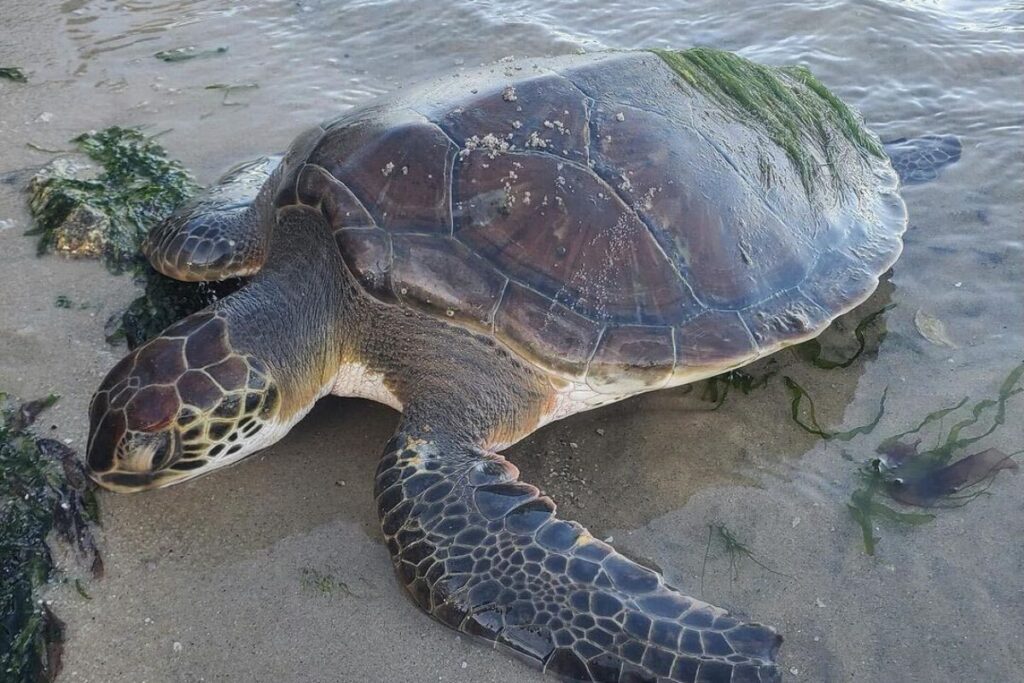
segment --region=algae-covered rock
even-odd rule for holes
[[[40,253],[51,250],[77,257],[101,257],[113,272],[122,272],[138,261],[138,248],[149,229],[195,192],[196,187],[192,179],[179,162],[168,159],[164,149],[136,129],[113,127],[97,132],[88,132],[72,140],[100,168],[94,168],[65,159],[57,159],[34,176],[29,183],[29,206],[36,225],[28,234],[38,235]]]
[[[47,234],[41,232],[40,250],[51,247],[56,251],[74,257],[103,258],[111,223],[110,215],[90,203],[90,196],[85,191],[77,191],[64,181],[87,173],[90,168],[59,157],[31,178],[29,185],[31,196],[30,206],[38,206],[50,216],[56,217],[59,213],[61,217]],[[34,213],[38,226],[36,230],[42,230],[42,220]]]
[[[73,257],[101,258],[114,273],[132,272],[146,291],[122,313],[117,314],[108,322],[107,337],[111,343],[123,339],[133,348],[152,337],[174,322],[210,304],[220,294],[235,290],[237,283],[183,283],[164,277],[151,268],[138,249],[148,232],[190,197],[197,188],[190,175],[179,162],[168,158],[164,149],[135,129],[113,127],[101,131],[82,134],[73,141],[98,167],[77,163],[69,159],[59,158],[37,173],[29,182],[30,209],[36,224],[28,234],[38,235],[40,254],[51,250]]]

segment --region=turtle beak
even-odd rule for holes
[[[169,486],[185,478],[186,474],[171,471],[157,472],[125,472],[115,471],[101,474],[90,473],[91,478],[99,485],[108,490],[119,493],[132,493]]]

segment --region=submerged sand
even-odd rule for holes
[[[123,352],[104,343],[105,320],[136,295],[128,278],[111,276],[97,263],[36,256],[21,190],[33,170],[53,157],[21,143],[59,149],[81,131],[124,123],[146,126],[205,183],[236,161],[280,149],[304,126],[409,81],[512,54],[559,54],[594,46],[713,44],[773,63],[806,62],[888,137],[930,132],[962,134],[965,156],[937,182],[905,191],[912,217],[906,250],[887,287],[828,340],[830,352],[849,352],[856,318],[894,302],[885,319],[888,336],[847,370],[820,371],[785,352],[755,372],[778,371],[764,390],[731,393],[718,411],[687,388],[653,394],[551,425],[508,452],[528,480],[551,494],[562,511],[629,554],[659,567],[674,585],[777,627],[786,637],[781,660],[789,681],[1024,681],[1024,479],[1002,474],[984,496],[917,528],[879,525],[877,554],[869,558],[845,504],[858,485],[855,472],[883,437],[911,428],[929,412],[967,396],[986,399],[1023,357],[1021,144],[1019,12],[994,4],[948,3],[943,12],[915,4],[838,2],[823,6],[763,6],[740,2],[679,2],[631,10],[566,2],[512,5],[367,3],[276,2],[251,7],[218,1],[116,4],[7,1],[1,62],[27,68],[29,85],[0,82],[0,273],[0,389],[27,398],[55,391],[64,397],[40,425],[82,450],[89,394]],[[130,496],[101,495],[106,577],[84,583],[88,600],[66,582],[49,595],[69,629],[62,681],[540,681],[542,677],[506,656],[468,642],[420,614],[394,581],[372,504],[372,474],[398,416],[387,408],[356,400],[327,399],[284,441],[234,468],[169,490]],[[848,442],[822,441],[793,424],[782,375],[791,376],[813,396],[820,424],[842,430],[871,421],[888,386],[887,410],[874,433]],[[978,446],[1014,451],[1024,443],[1024,407],[1020,398],[1008,404],[1006,424]],[[223,45],[231,48],[222,56],[167,65],[150,56],[162,48]],[[762,566],[740,557],[734,569],[718,536],[707,551],[708,524],[723,525],[745,542]],[[913,327],[918,309],[944,320],[956,349],[930,344]],[[255,82],[260,88],[236,91],[227,107],[211,84]],[[67,578],[86,573],[64,557]],[[76,305],[56,309],[59,294]]]

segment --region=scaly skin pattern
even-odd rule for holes
[[[280,157],[264,157],[239,166],[225,174],[211,189],[178,211],[151,231],[142,246],[142,251],[158,271],[172,278],[185,281],[208,281],[251,275],[262,267],[267,257],[269,236],[267,231],[256,227],[270,224],[260,222],[260,212],[265,211],[268,198],[257,193],[273,170],[280,167]]]
[[[91,403],[88,463],[93,478],[106,487],[125,492],[170,485],[232,463],[278,440],[307,412],[334,380],[345,349],[351,349],[350,329],[359,329],[360,312],[354,302],[354,290],[341,286],[322,287],[324,282],[334,282],[344,268],[336,249],[327,250],[329,235],[303,211],[287,210],[278,223],[293,238],[308,232],[286,255],[297,258],[270,259],[265,269],[238,292],[175,324],[121,360],[106,376]],[[346,314],[352,318],[351,326],[340,322]]]
[[[400,579],[418,605],[437,620],[457,630],[504,647],[561,680],[602,683],[639,682],[763,683],[781,680],[774,658],[782,639],[772,628],[741,622],[720,609],[678,593],[657,574],[629,560],[573,522],[557,519],[553,502],[532,485],[518,482],[518,469],[498,454],[450,439],[447,434],[406,422],[388,445],[376,475],[376,497],[384,534]]]
[[[94,425],[88,450],[95,455],[89,462],[93,476],[110,489],[127,490],[157,486],[210,466],[215,461],[229,461],[241,453],[245,441],[259,439],[261,431],[276,419],[281,403],[279,392],[269,379],[266,365],[256,357],[233,351],[227,338],[227,321],[223,315],[207,311],[182,320],[117,364],[108,374],[91,401],[90,412]]]

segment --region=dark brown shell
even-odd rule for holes
[[[647,387],[721,371],[819,333],[831,320],[865,299],[900,252],[906,217],[895,174],[885,159],[867,159],[838,135],[828,161],[844,165],[841,184],[826,175],[819,190],[809,193],[783,151],[758,127],[741,121],[714,100],[682,83],[658,56],[643,52],[624,52],[499,65],[417,90],[387,104],[356,111],[328,124],[303,165],[283,180],[278,206],[299,202],[322,207],[347,263],[369,293],[387,302],[400,302],[494,334],[523,355],[567,377],[584,378],[596,390],[620,391],[624,381]]]

